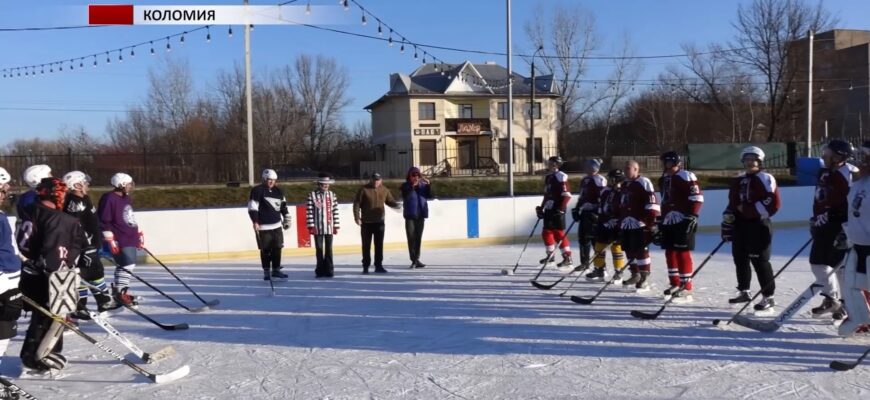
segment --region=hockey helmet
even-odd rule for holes
[[[744,160],[747,156],[752,155],[756,157],[759,162],[763,162],[765,157],[764,151],[760,148],[756,146],[748,146],[742,150],[741,155],[741,160]]]
[[[267,180],[277,180],[278,176],[275,170],[271,169],[264,169],[262,172],[261,176],[264,181]]]
[[[24,172],[22,177],[25,183],[31,188],[36,188],[43,178],[51,177],[51,168],[47,165],[43,164],[39,164],[28,167]]]
[[[64,175],[63,181],[71,191],[72,190],[75,189],[75,185],[80,184],[88,184],[91,182],[91,178],[86,174],[80,171],[71,171]]]
[[[9,183],[10,181],[11,183],[11,176],[5,168],[0,167],[0,185],[4,185]]]
[[[660,156],[660,160],[661,160],[663,164],[670,162],[671,162],[675,165],[676,165],[683,161],[681,157],[677,152],[673,151],[667,151]]]
[[[119,173],[114,174],[111,178],[110,182],[112,187],[117,189],[122,188],[128,184],[133,183],[133,178],[129,175],[120,171]]]
[[[619,183],[625,180],[625,176],[624,172],[620,169],[613,169],[609,171],[608,172],[607,176],[609,180],[615,183]]]
[[[562,158],[561,157],[557,155],[558,156],[553,156],[549,157],[548,162],[556,164],[557,166],[561,166],[564,162]]]
[[[826,144],[823,148],[831,151],[832,153],[840,156],[847,160],[854,156],[854,148],[850,143],[843,140],[835,139]]]

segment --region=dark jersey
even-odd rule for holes
[[[37,267],[48,272],[54,272],[64,268],[75,268],[83,247],[88,244],[82,228],[77,219],[60,211],[49,208],[41,204],[37,204],[33,211],[32,220],[24,222],[18,236],[19,250],[28,258],[35,261]]]
[[[813,210],[813,217],[818,216],[827,212],[831,218],[832,217],[845,220],[848,209],[848,205],[847,198],[852,181],[853,166],[846,164],[836,169],[832,170],[825,168],[820,169],[817,178],[817,183],[814,195]]]
[[[544,197],[541,206],[546,210],[558,210],[565,211],[571,199],[571,195],[568,183],[568,175],[561,171],[557,171],[546,175],[545,180]]]
[[[73,194],[68,194],[65,199],[64,212],[78,219],[88,240],[90,246],[98,249],[101,245],[101,239],[102,235],[99,218],[96,209],[89,196],[79,197]]]
[[[280,229],[283,219],[289,219],[289,212],[286,201],[282,191],[276,186],[270,189],[263,184],[255,186],[251,191],[249,197],[248,210],[251,221],[259,224],[261,230]]]
[[[680,170],[673,175],[663,174],[659,181],[661,197],[661,214],[665,215],[672,211],[676,211],[686,215],[699,215],[704,198],[696,176],[691,172],[684,170]]]
[[[773,176],[763,171],[749,174],[743,173],[733,179],[729,191],[729,202],[726,211],[732,212],[739,218],[745,220],[765,220],[775,215],[781,205],[780,191]]]
[[[617,187],[605,187],[601,192],[599,198],[599,202],[597,211],[600,216],[600,220],[604,221],[611,218],[615,218],[620,205],[620,189]]]

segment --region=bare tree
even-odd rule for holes
[[[331,148],[337,135],[342,129],[340,117],[342,111],[350,102],[347,93],[349,83],[346,70],[338,66],[334,59],[318,56],[314,59],[307,55],[301,55],[296,59],[295,66],[294,85],[297,91],[306,124],[303,144],[310,163],[317,164],[321,154]]]
[[[626,36],[623,41],[622,50],[618,59],[614,61],[614,69],[609,79],[610,85],[606,93],[603,110],[604,128],[603,126],[604,136],[603,157],[607,157],[609,138],[612,125],[617,108],[622,106],[625,100],[630,94],[631,89],[626,83],[626,81],[633,81],[641,74],[642,67],[636,58],[632,58],[633,54],[633,50],[630,39]]]
[[[806,58],[800,47],[794,46],[793,42],[802,38],[811,30],[818,31],[828,29],[836,23],[837,19],[826,10],[821,1],[812,6],[807,0],[754,0],[748,5],[738,4],[737,20],[732,24],[737,31],[736,37],[730,44],[734,51],[726,53],[732,60],[745,66],[751,71],[760,75],[763,80],[767,107],[767,117],[768,141],[778,138],[777,128],[784,114],[787,103],[786,95],[792,90],[798,70],[792,63]]]
[[[554,82],[561,97],[558,103],[558,118],[557,136],[561,154],[567,151],[566,139],[568,132],[590,113],[604,100],[600,91],[590,90],[581,81],[588,71],[587,58],[591,53],[598,49],[599,43],[595,30],[595,20],[593,15],[579,6],[569,7],[557,6],[553,8],[552,15],[548,16],[543,7],[539,6],[531,19],[525,22],[525,31],[535,49],[544,46],[543,61],[545,70],[554,77]]]

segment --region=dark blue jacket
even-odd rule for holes
[[[12,229],[6,214],[0,211],[0,272],[5,273],[12,273],[20,271],[21,267],[21,260],[17,254],[12,242],[13,238]]]
[[[431,186],[422,182],[415,187],[411,184],[411,175],[420,172],[419,168],[413,167],[408,170],[405,181],[400,188],[403,199],[403,214],[405,219],[411,219],[428,218],[428,208],[427,199],[432,199]]]

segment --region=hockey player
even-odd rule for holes
[[[36,188],[39,202],[33,209],[32,219],[24,223],[18,235],[18,241],[21,252],[33,262],[24,268],[20,283],[20,289],[22,293],[45,308],[49,308],[49,291],[48,287],[49,275],[64,270],[74,268],[83,247],[87,242],[82,228],[77,219],[62,212],[67,187],[59,178],[44,178]],[[53,369],[63,369],[67,360],[60,354],[62,347],[62,326],[51,326],[56,323],[49,317],[40,312],[34,311],[23,343],[20,356],[23,366],[41,372]],[[50,349],[42,359],[38,355],[40,346]],[[58,332],[53,336],[48,332]]]
[[[20,228],[22,223],[31,219],[31,215],[35,206],[38,202],[36,191],[35,189],[42,179],[52,176],[50,167],[43,164],[29,166],[22,175],[23,180],[30,189],[26,192],[19,196],[16,206],[17,217],[17,228]]]
[[[762,170],[765,154],[759,147],[749,146],[742,150],[741,158],[746,171],[733,179],[729,191],[729,201],[722,218],[721,231],[722,240],[732,242],[732,254],[735,265],[739,292],[735,298],[728,299],[730,304],[748,303],[751,299],[749,292],[753,267],[762,290],[763,299],[753,307],[757,311],[772,310],[775,305],[774,297],[775,287],[772,268],[769,261],[771,252],[772,230],[770,219],[779,210],[781,202],[779,189],[773,176]]]
[[[571,199],[567,174],[559,170],[563,160],[558,156],[553,156],[548,159],[548,167],[549,173],[545,178],[545,186],[544,195],[541,205],[536,208],[537,218],[543,219],[544,225],[542,232],[542,236],[548,256],[541,260],[541,264],[549,262],[551,256],[556,249],[558,239],[562,254],[562,260],[557,266],[561,268],[573,266],[569,240],[565,231],[565,211]]]
[[[119,303],[129,306],[136,306],[138,303],[134,296],[129,292],[130,274],[135,269],[137,257],[137,249],[144,248],[144,234],[139,228],[135,218],[130,195],[134,187],[133,177],[125,173],[117,173],[109,179],[113,190],[102,195],[100,199],[97,212],[100,219],[104,248],[111,253],[117,266],[114,273],[114,282],[112,288],[113,298]]]
[[[674,295],[681,298],[685,301],[691,301],[692,285],[690,278],[693,272],[693,262],[691,253],[694,249],[699,214],[704,198],[696,177],[693,173],[682,168],[682,160],[679,154],[673,151],[668,151],[659,156],[663,166],[663,174],[659,181],[661,197],[662,218],[659,219],[660,245],[665,251],[670,287],[663,292],[665,296]],[[686,283],[683,291],[678,290],[683,283]]]
[[[263,270],[263,280],[269,280],[273,278],[286,279],[287,275],[281,271],[281,256],[284,240],[282,229],[289,230],[291,223],[291,218],[284,194],[276,185],[278,177],[276,171],[269,169],[264,169],[261,174],[262,183],[251,189],[248,206],[249,216],[252,222],[260,252],[261,266]]]
[[[599,174],[601,164],[601,160],[597,159],[591,159],[586,161],[585,166],[585,171],[587,175],[582,179],[580,184],[578,201],[572,211],[572,216],[574,220],[579,225],[578,230],[580,258],[580,266],[576,267],[579,269],[589,265],[590,259],[590,255],[595,237],[595,230],[599,217],[598,213],[599,199],[602,191],[607,185],[607,180]]]
[[[316,257],[317,263],[315,271],[316,278],[333,278],[334,272],[332,249],[333,235],[337,234],[340,227],[338,200],[334,192],[329,190],[329,185],[336,182],[327,173],[320,173],[316,181],[317,189],[309,194],[307,201],[307,225],[309,233],[314,236],[316,249]]]
[[[88,240],[88,244],[83,250],[77,264],[81,279],[90,283],[93,289],[89,290],[83,282],[79,289],[79,300],[76,311],[70,317],[81,320],[90,320],[87,308],[88,292],[93,292],[97,305],[97,311],[102,312],[118,308],[120,304],[115,303],[107,293],[108,289],[104,277],[104,267],[99,255],[102,234],[100,228],[100,222],[96,212],[96,208],[88,195],[91,178],[81,171],[73,171],[64,175],[63,180],[69,191],[66,197],[63,212],[78,218]]]
[[[838,247],[847,248],[850,241],[852,246],[845,265],[841,293],[848,316],[838,328],[839,336],[849,337],[859,332],[865,332],[867,327],[870,323],[870,312],[866,295],[870,288],[870,271],[868,271],[868,257],[870,257],[870,200],[866,199],[870,191],[870,141],[865,141],[861,146],[862,161],[860,168],[860,178],[853,182],[848,198],[848,220],[844,227],[846,239],[841,235],[837,240]]]
[[[623,171],[619,169],[613,169],[608,172],[607,179],[608,185],[600,192],[598,208],[598,222],[596,228],[594,251],[595,255],[593,261],[595,269],[586,275],[586,279],[590,281],[603,281],[606,277],[606,264],[604,250],[610,246],[615,274],[621,275],[625,265],[625,255],[618,240],[618,220],[615,215],[619,205],[621,183],[626,179]]]
[[[0,208],[0,362],[5,353],[11,338],[17,336],[17,321],[21,315],[22,303],[18,287],[21,273],[21,261],[17,249],[13,243],[12,228],[4,211]],[[0,207],[6,199],[10,188],[11,177],[7,170],[0,168]]]
[[[656,218],[660,213],[660,206],[656,197],[654,186],[649,179],[641,175],[639,165],[635,160],[625,162],[625,169],[626,179],[621,188],[618,215],[620,219],[620,242],[627,256],[631,261],[630,267],[631,277],[622,283],[626,288],[633,284],[638,292],[644,292],[649,290],[648,278],[651,270],[651,260],[648,247],[652,237]]]
[[[852,174],[858,170],[846,162],[854,156],[854,150],[850,143],[840,140],[833,140],[823,147],[822,156],[824,166],[818,174],[813,204],[813,216],[810,221],[813,240],[810,256],[811,269],[816,277],[816,282],[825,286],[820,293],[824,298],[821,305],[812,309],[812,314],[817,317],[831,312],[835,317],[842,316],[838,279],[833,269],[842,262],[846,252],[846,249],[837,249],[833,245],[837,236],[843,232],[842,224],[846,222],[848,210],[848,195],[852,180]]]

